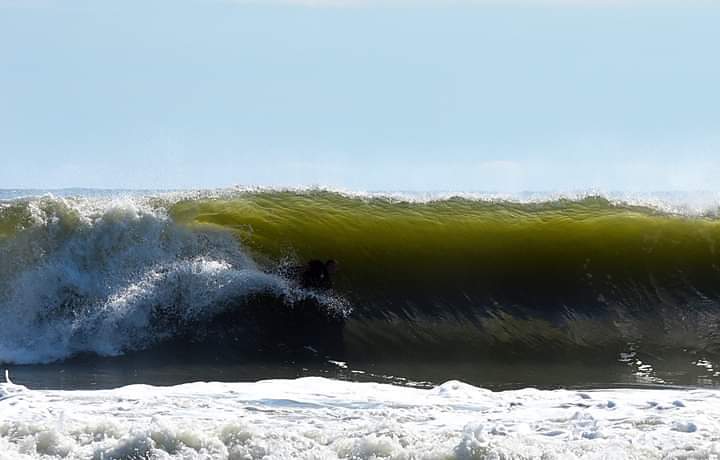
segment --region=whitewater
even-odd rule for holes
[[[180,194],[138,195],[127,192],[97,192],[65,197],[48,194],[0,201],[0,308],[1,312],[0,362],[32,363],[56,361],[86,351],[109,357],[130,350],[146,348],[190,328],[210,319],[228,307],[228,302],[239,302],[256,294],[266,293],[290,303],[297,297],[312,297],[342,315],[347,306],[323,293],[306,292],[282,275],[280,264],[263,270],[230,233],[213,229],[192,229],[176,224],[168,215],[167,208],[154,202],[171,203],[185,196]]]
[[[619,459],[716,458],[720,453],[720,392],[711,390],[663,390],[545,391],[534,389],[494,392],[452,380],[429,390],[370,383],[344,382],[315,377],[292,380],[272,380],[249,383],[192,383],[168,388],[137,385],[102,391],[35,391],[7,382],[0,387],[0,459],[66,458],[71,459],[330,459]]]

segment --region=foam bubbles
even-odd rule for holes
[[[92,352],[103,355],[117,355],[128,349],[143,348],[173,333],[172,328],[153,328],[153,317],[160,309],[169,310],[182,323],[209,317],[228,305],[256,293],[269,292],[291,294],[292,287],[281,277],[263,272],[229,233],[211,230],[195,231],[177,225],[167,217],[165,210],[136,199],[114,197],[109,199],[66,199],[51,197],[29,200],[24,208],[25,217],[17,220],[18,229],[13,238],[0,241],[0,317],[0,362],[31,363],[62,359],[80,352]]]
[[[14,399],[0,400],[0,458],[43,458],[274,459],[297,458],[322,459],[475,459],[498,458],[530,459],[667,458],[709,458],[720,451],[717,440],[720,435],[720,392],[713,390],[595,390],[586,392],[526,390],[491,392],[455,381],[429,390],[370,383],[344,382],[318,378],[274,380],[251,383],[196,383],[170,387],[134,386],[102,391],[19,391]],[[7,384],[0,384],[0,392],[7,392]],[[672,404],[682,399],[684,406]],[[609,399],[618,403],[610,408]]]

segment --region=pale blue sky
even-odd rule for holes
[[[204,0],[152,1],[0,0],[0,188],[33,187],[183,188],[232,186],[236,184],[282,186],[321,185],[360,190],[446,190],[491,191],[603,189],[612,190],[720,190],[720,3],[684,1],[517,0],[512,3],[481,1],[340,0],[240,2]]]

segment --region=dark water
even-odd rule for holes
[[[219,353],[199,347],[194,350],[157,349],[152,351],[130,353],[119,357],[78,356],[62,362],[38,365],[6,365],[14,382],[38,389],[104,389],[133,384],[172,385],[198,381],[222,381],[231,382],[311,376],[320,376],[352,381],[367,381],[419,387],[430,387],[455,379],[493,390],[502,390],[534,387],[543,389],[568,388],[655,387],[716,387],[720,385],[720,364],[686,352],[653,356],[640,354],[617,356],[588,356],[572,360],[536,359],[455,361],[419,360],[362,362],[344,362],[320,356],[308,350],[291,354],[263,353],[245,354]]]

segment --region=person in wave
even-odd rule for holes
[[[301,277],[301,283],[304,288],[309,288],[330,289],[332,286],[332,277],[337,271],[337,262],[331,259],[324,262],[320,260],[314,259],[308,262],[305,267]]]
[[[345,315],[328,308],[327,302],[332,299],[333,276],[338,270],[338,263],[334,260],[323,261],[314,259],[303,265],[294,266],[284,274],[288,280],[296,281],[302,288],[309,290],[296,297],[286,298],[271,292],[259,293],[251,298],[240,300],[236,308],[229,308],[214,317],[205,335],[215,340],[223,340],[238,347],[247,347],[251,350],[268,350],[297,352],[330,353],[336,355],[342,350]]]

